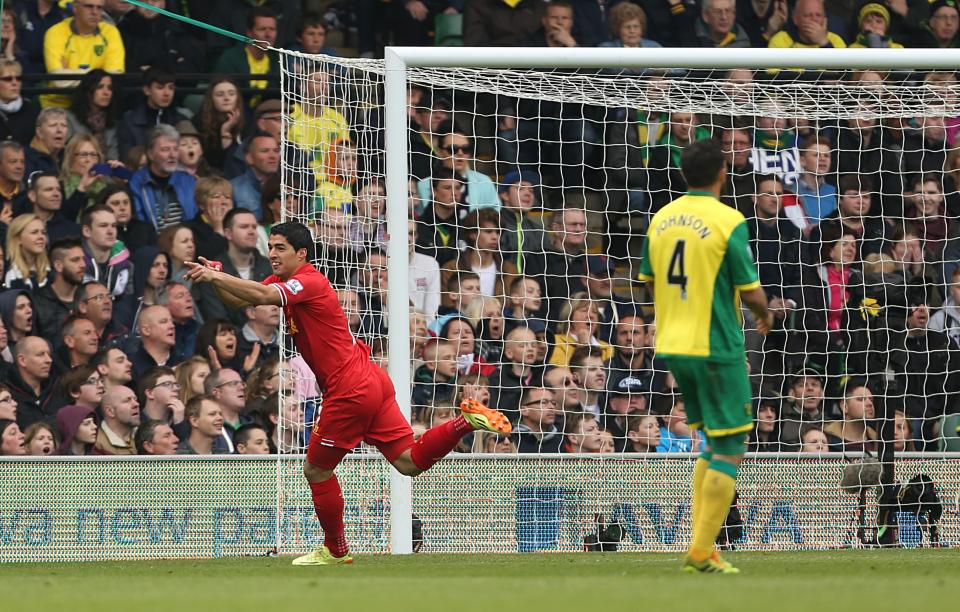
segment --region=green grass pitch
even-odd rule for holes
[[[730,553],[729,558],[744,572],[737,576],[691,576],[678,571],[680,556],[668,554],[592,553],[570,554],[362,556],[351,566],[291,567],[289,558],[247,558],[192,561],[160,561],[7,565],[0,568],[2,611],[48,610],[97,611],[122,608],[139,611],[158,610],[177,612],[220,610],[271,612],[294,611],[466,611],[505,612],[641,610],[754,611],[789,610],[850,612],[888,610],[954,609],[957,599],[957,577],[960,573],[960,550],[914,550],[801,552],[783,553]]]

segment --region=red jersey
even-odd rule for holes
[[[329,280],[311,264],[305,263],[286,282],[274,274],[263,280],[262,284],[272,286],[278,290],[286,319],[288,331],[301,355],[316,375],[318,385],[328,395],[336,395],[338,385],[344,384],[351,385],[367,376],[371,363],[369,359],[370,349],[351,334],[347,320]]]

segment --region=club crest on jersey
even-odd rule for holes
[[[298,294],[304,288],[302,284],[299,280],[295,279],[289,279],[285,284],[288,290],[294,295]]]

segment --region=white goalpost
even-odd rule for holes
[[[335,272],[358,335],[374,345],[375,358],[386,363],[406,418],[431,424],[410,394],[425,359],[415,321],[425,314],[412,308],[410,290],[425,273],[414,264],[407,229],[415,210],[416,232],[428,232],[435,176],[415,174],[413,114],[423,109],[417,100],[443,101],[449,125],[432,134],[422,129],[431,173],[441,166],[441,137],[456,131],[470,141],[470,170],[488,177],[495,194],[511,193],[504,181],[512,172],[539,178],[533,213],[548,239],[566,254],[564,210],[584,212],[583,255],[603,257],[617,295],[603,297],[653,315],[635,278],[648,214],[683,191],[670,157],[678,154],[674,133],[720,138],[745,133],[750,139],[750,170],[730,166],[734,186],[753,184],[752,191],[733,193],[728,203],[757,223],[757,180],[781,185],[783,227],[792,229],[772,240],[754,235],[755,248],[794,244],[798,273],[788,281],[788,263],[763,261],[784,279],[777,297],[794,304],[784,308],[782,345],[771,347],[753,334],[747,320],[747,341],[759,403],[776,390],[778,436],[790,427],[789,405],[804,405],[792,387],[798,376],[819,378],[821,397],[819,422],[792,424],[796,436],[813,429],[823,432],[831,451],[861,453],[864,448],[890,459],[896,449],[897,483],[921,472],[931,474],[946,499],[960,491],[960,471],[943,423],[951,423],[960,362],[940,361],[939,349],[929,348],[928,375],[922,385],[898,371],[915,360],[909,321],[918,298],[932,313],[949,299],[960,185],[953,181],[960,88],[953,77],[960,51],[931,49],[497,49],[497,48],[386,48],[384,61],[309,56],[281,50],[284,105],[288,114],[283,142],[284,219],[301,219],[317,231],[317,262]],[[414,481],[382,466],[363,450],[346,462],[345,490],[361,507],[347,531],[353,542],[372,532],[379,534],[375,544],[358,543],[361,551],[410,554],[414,549],[414,523],[422,530],[424,551],[574,550],[601,513],[628,526],[625,543],[640,549],[673,550],[685,540],[685,485],[692,455],[595,454],[584,447],[567,454],[454,454]],[[755,530],[739,544],[757,549],[868,545],[856,533],[856,497],[835,498],[843,452],[803,453],[802,442],[748,458],[739,484]],[[826,231],[816,207],[832,185],[833,210],[843,210],[845,193],[838,189],[857,176],[860,197],[871,198],[884,235],[869,239],[855,235],[857,274],[843,281],[843,308],[831,308]],[[553,273],[529,251],[522,266],[540,283],[545,304],[532,318],[544,321],[547,358],[540,373],[571,365],[556,355],[566,333],[571,355],[585,337],[573,334],[576,292],[586,290],[587,309],[592,298],[590,282]],[[609,382],[626,376],[609,356],[618,354],[615,334],[581,343],[605,352],[603,389],[580,389],[589,412],[597,400],[597,422],[607,432],[615,418]],[[831,423],[845,436],[846,406],[855,399],[843,393],[856,379],[875,396],[874,416],[861,416],[866,441],[833,438]],[[663,410],[660,421],[670,434],[676,402],[665,371],[651,355],[645,410]],[[278,468],[278,518],[286,507],[306,501],[297,471],[282,461]],[[463,234],[453,263],[439,264],[444,282],[472,271],[461,259],[480,248]],[[501,202],[476,204],[486,184],[464,173],[462,212],[508,205]],[[936,175],[943,207],[922,218],[927,175]],[[830,168],[819,172],[800,158],[822,144]],[[499,303],[501,313],[513,297],[506,282],[481,298]],[[481,338],[476,326],[478,345],[497,344],[495,369],[506,363],[504,338]],[[960,538],[960,517],[946,513],[941,538]],[[898,251],[924,230],[919,262]],[[284,539],[279,517],[278,551],[305,548],[305,541]],[[514,254],[495,252],[499,275],[513,279],[528,272],[506,271],[502,262]],[[798,181],[819,179],[821,192],[811,200]],[[378,511],[365,513],[362,496],[381,496]],[[920,299],[905,275],[929,280]],[[348,173],[338,165],[345,155],[358,160]],[[885,502],[871,497],[866,502],[875,516]],[[946,234],[935,234],[932,219],[942,219]],[[458,381],[470,371],[460,354]],[[942,127],[943,143],[934,146],[931,134]],[[821,314],[825,328],[814,330],[810,321]],[[427,406],[426,414],[436,414],[436,392]],[[574,412],[558,409],[569,425]],[[470,471],[491,473],[489,482]],[[689,131],[672,129],[689,120]],[[668,165],[655,167],[662,152]],[[876,126],[872,142],[863,139]]]

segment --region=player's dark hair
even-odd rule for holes
[[[309,253],[313,244],[313,237],[308,228],[303,224],[299,222],[285,222],[273,226],[270,231],[270,235],[282,236],[288,241],[295,251],[302,249],[307,249],[309,259]]]
[[[695,188],[709,187],[715,183],[719,175],[725,167],[726,161],[721,144],[718,140],[711,138],[694,142],[682,151],[681,158],[681,170],[688,187]]]

